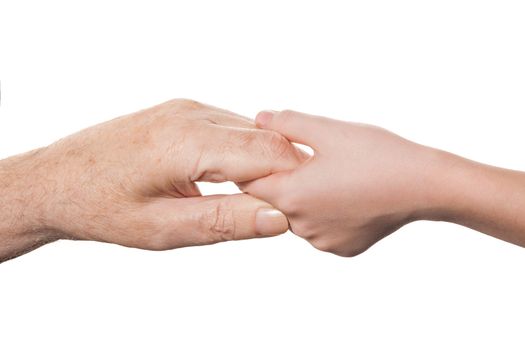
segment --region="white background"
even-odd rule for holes
[[[176,97],[191,98],[253,117],[258,110],[290,108],[337,118],[381,125],[413,140],[499,166],[525,170],[524,150],[525,86],[525,9],[520,1],[274,1],[98,2],[1,0],[0,5],[0,77],[3,91],[0,109],[0,158],[42,146],[84,127]],[[320,252],[290,233],[277,238],[159,252],[149,252],[90,242],[57,242],[0,266],[0,349],[90,349],[99,348],[206,349],[311,349],[381,349],[523,349],[525,345],[525,250],[467,229],[444,223],[419,222],[407,226],[356,258],[346,259]],[[233,192],[232,185],[205,186],[205,193]]]

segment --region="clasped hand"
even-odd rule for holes
[[[259,113],[255,122],[231,112],[180,98],[87,129],[44,148],[5,160],[0,163],[2,206],[8,213],[0,225],[2,240],[0,260],[4,260],[58,239],[93,240],[152,250],[161,250],[233,240],[277,235],[289,229],[319,249],[343,256],[354,256],[409,222],[422,219],[445,220],[465,224],[511,242],[524,245],[522,224],[517,225],[512,210],[495,211],[480,204],[478,213],[468,209],[472,201],[485,202],[475,198],[478,192],[462,194],[463,181],[476,172],[480,187],[489,188],[495,182],[500,184],[496,194],[489,194],[490,199],[505,202],[523,178],[522,174],[491,170],[447,153],[417,144],[377,127],[340,121],[289,111]],[[199,181],[217,182],[230,181],[237,183],[244,194],[202,196],[197,185]],[[314,150],[311,156],[298,149],[294,143],[310,146]],[[518,204],[507,204],[514,209]]]

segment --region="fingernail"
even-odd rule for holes
[[[263,236],[274,236],[286,232],[288,229],[288,221],[286,217],[283,213],[278,210],[271,208],[262,208],[257,211],[255,221],[255,228],[257,233]]]
[[[256,125],[262,127],[268,124],[271,120],[275,114],[277,112],[270,110],[265,110],[260,112],[259,112],[257,116],[256,117]]]

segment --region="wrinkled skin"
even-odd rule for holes
[[[6,259],[47,242],[63,238],[109,242],[132,247],[159,250],[231,240],[275,235],[286,231],[288,227],[287,219],[267,203],[246,194],[202,196],[195,182],[247,181],[297,167],[305,157],[283,137],[273,132],[257,129],[252,121],[230,112],[188,100],[173,100],[96,126],[63,139],[45,148],[1,161],[0,166],[3,208],[9,208],[12,216],[24,217],[22,228],[3,219],[4,226],[0,225],[3,241],[0,257]]]

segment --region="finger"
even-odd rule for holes
[[[255,122],[254,120],[240,115],[223,109],[216,108],[210,117],[211,120],[220,125],[235,127],[248,128],[256,128]]]
[[[151,241],[147,248],[161,250],[187,246],[210,244],[226,241],[275,236],[288,231],[288,222],[286,217],[279,211],[275,209],[265,202],[245,194],[237,194],[233,195],[222,195],[177,199],[163,198],[148,206],[149,218],[154,221],[157,232],[151,237]]]
[[[240,115],[230,111],[206,104],[194,101],[191,101],[193,108],[189,108],[188,110],[191,115],[191,118],[202,120],[215,124],[226,126],[246,128],[256,128],[254,120]]]
[[[307,145],[311,147],[315,150],[321,141],[323,136],[322,134],[325,129],[323,118],[298,112],[287,110],[279,112],[271,111],[263,111],[258,114],[256,118],[256,124],[259,128],[276,131],[284,136],[291,141]]]
[[[292,144],[281,135],[274,132],[257,129],[234,128],[217,125],[210,125],[208,130],[211,135],[200,139],[201,156],[190,178],[191,181],[198,181],[221,182],[226,181],[243,182],[266,176],[276,172],[294,169],[301,164],[305,156]]]
[[[290,181],[290,176],[292,176],[292,171],[285,171],[250,181],[239,183],[237,184],[240,190],[245,193],[267,202],[276,207],[279,207],[280,201],[286,191],[287,186],[286,181]]]

